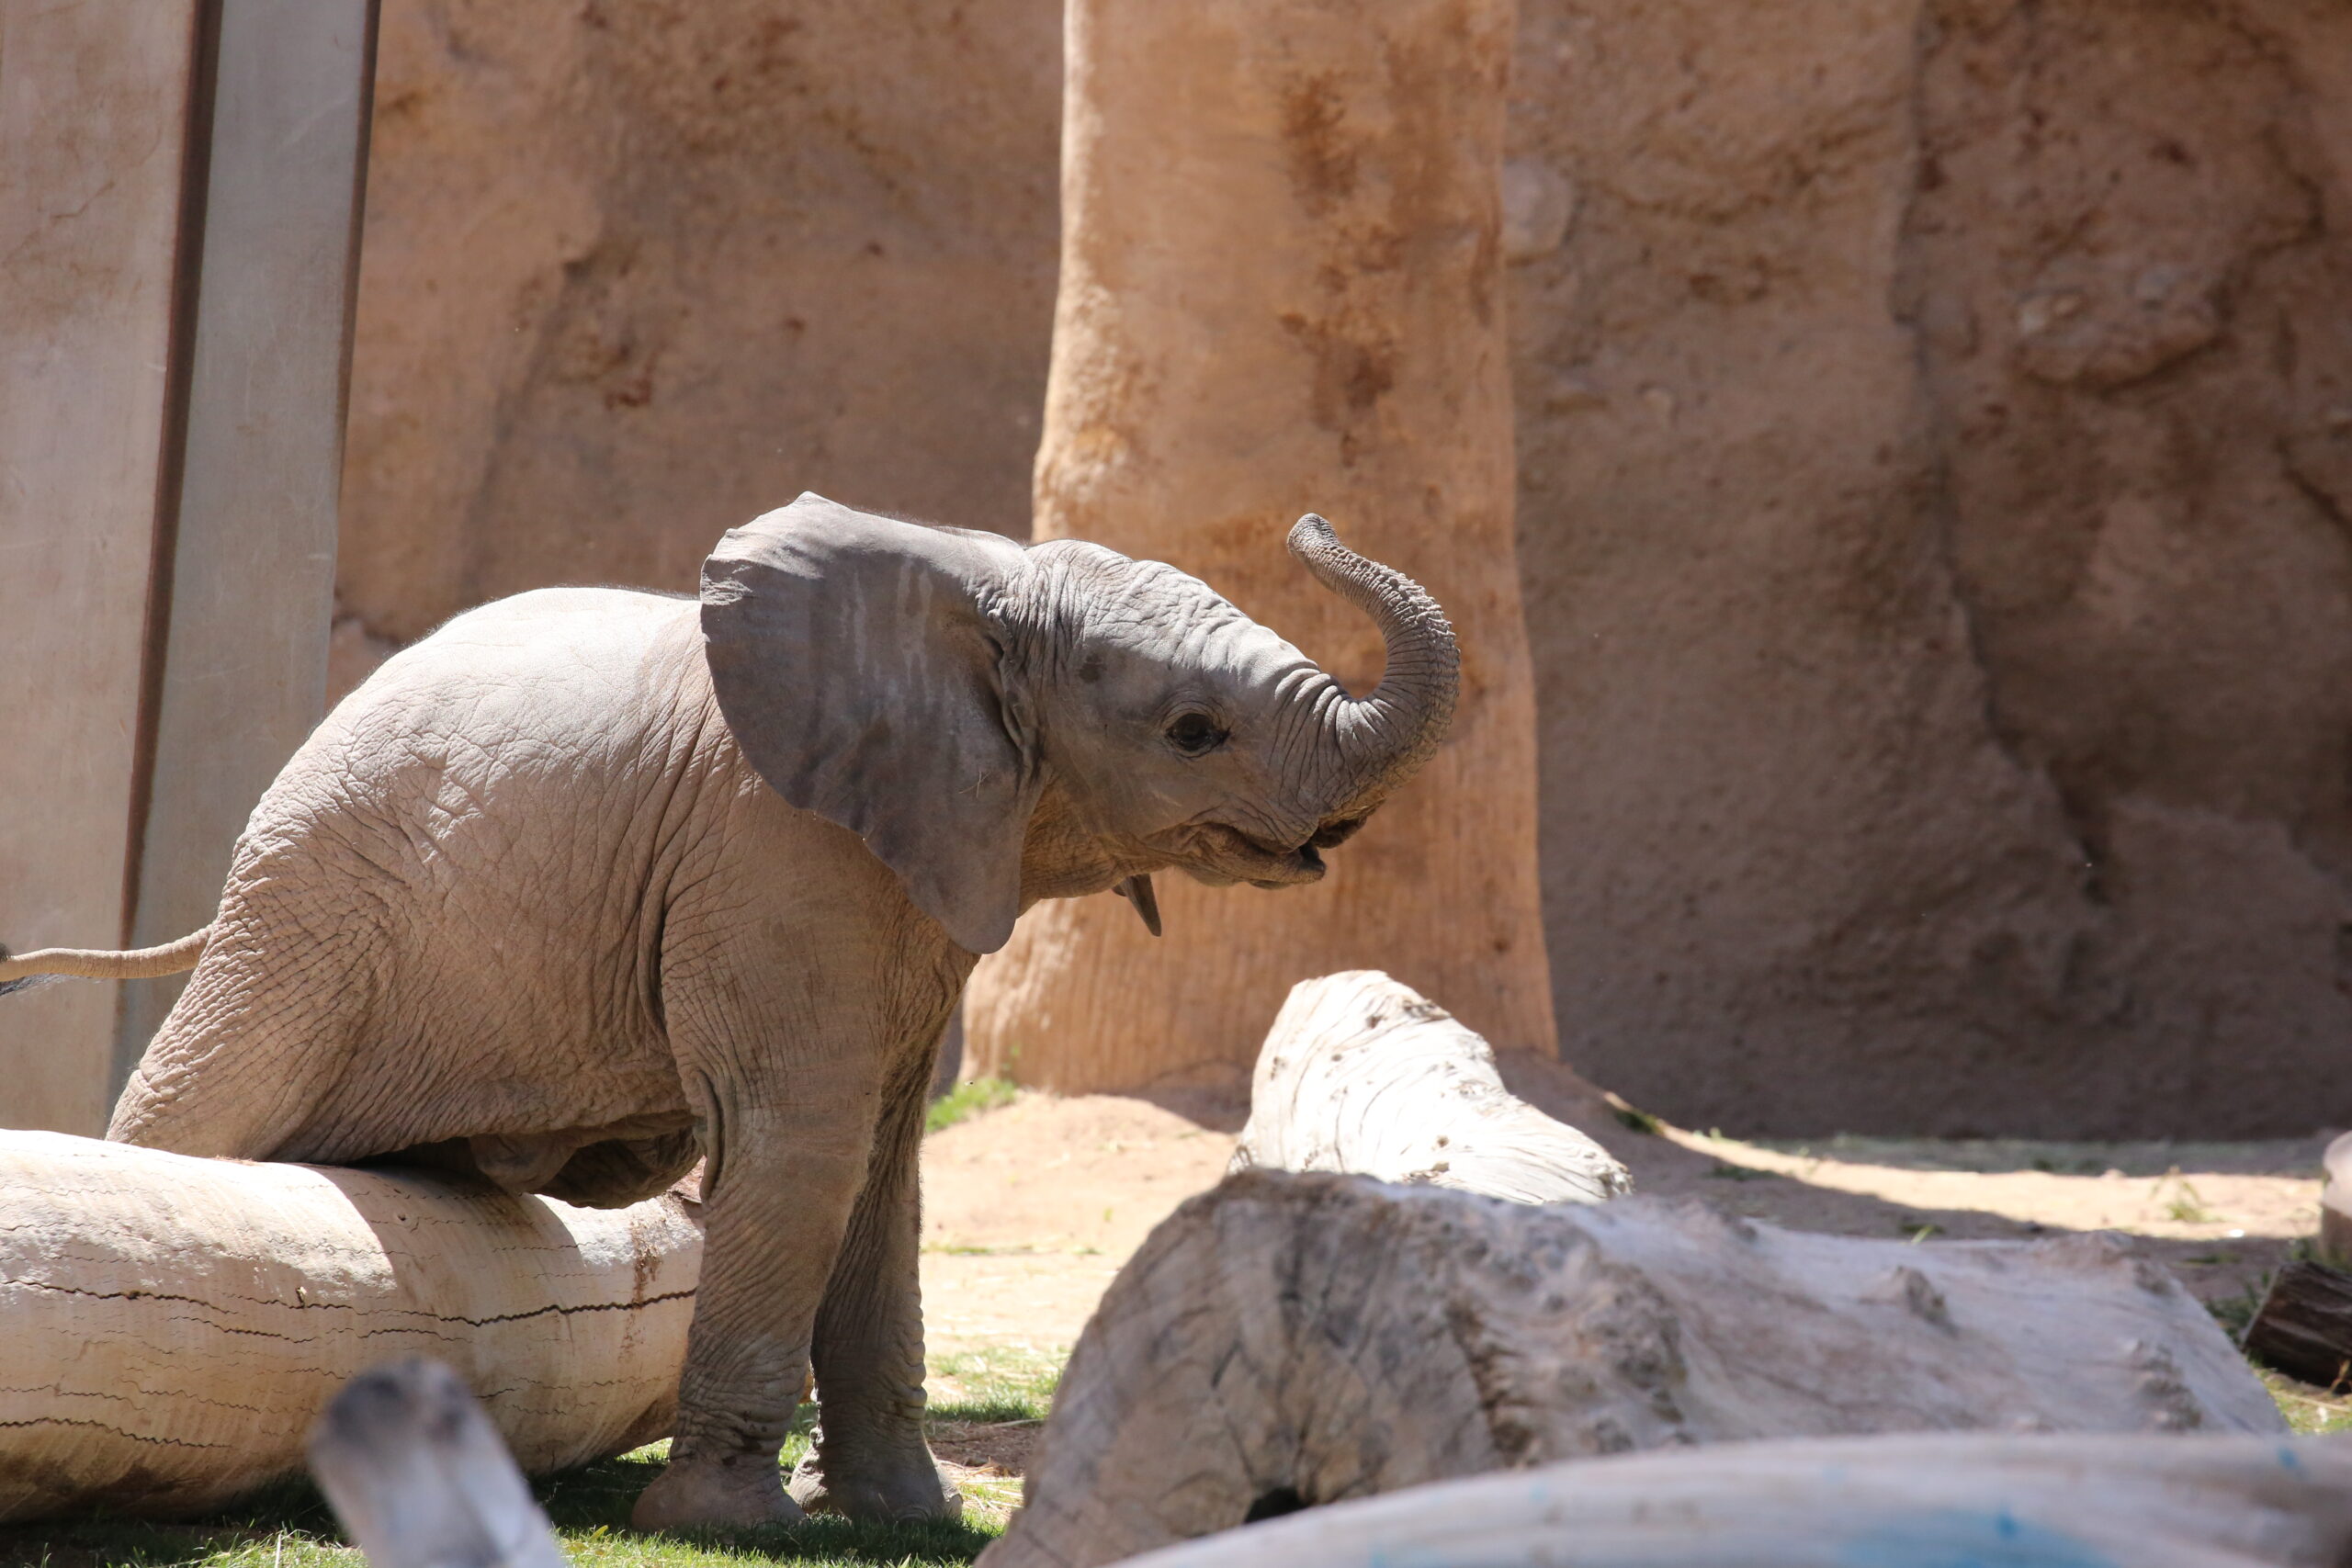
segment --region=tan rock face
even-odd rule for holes
[[[1522,548],[1544,720],[1547,910],[1565,1049],[1595,1079],[1690,1122],[1778,1130],[2290,1131],[2352,1114],[2338,1063],[2351,1017],[2341,987],[2351,642],[2344,523],[2346,253],[2337,232],[2352,128],[2334,102],[2352,82],[2352,14],[2304,6],[1771,4],[1730,26],[1718,6],[1537,4],[1524,9],[1516,108],[1521,156],[1550,160],[1581,193],[1576,231],[1560,251],[1517,268]]]
[[[1684,1122],[1755,1131],[2292,1134],[2352,1120],[2344,935],[2352,859],[2352,500],[2351,12],[2324,0],[2238,0],[2201,9],[2144,0],[1521,0],[1502,222],[1518,405],[1520,557],[1538,683],[1544,902],[1564,1052],[1593,1078]],[[978,0],[959,6],[388,0],[345,498],[342,604],[373,635],[405,640],[467,603],[548,581],[633,581],[683,591],[719,530],[812,487],[871,506],[1019,532],[1026,524],[1054,291],[1060,13],[1056,0]]]
[[[627,582],[689,592],[709,545],[727,528],[810,488],[856,497],[861,505],[1023,531],[1054,299],[1059,12],[1033,1],[771,4],[764,0],[390,0],[384,8],[342,544],[342,603],[374,633],[407,641],[471,603],[552,582]]]

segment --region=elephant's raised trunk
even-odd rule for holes
[[[1455,705],[1459,682],[1459,653],[1452,629],[1437,604],[1412,580],[1343,546],[1326,519],[1310,513],[1297,521],[1288,536],[1288,549],[1321,583],[1366,613],[1379,628],[1386,648],[1385,670],[1374,691],[1359,700],[1335,690],[1324,719],[1340,764],[1334,797],[1324,814],[1328,825],[1360,821],[1425,763],[1444,739]]]

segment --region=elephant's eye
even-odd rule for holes
[[[1165,732],[1168,740],[1176,750],[1189,756],[1203,755],[1224,744],[1229,736],[1209,716],[1197,712],[1188,712],[1179,716],[1170,723]]]

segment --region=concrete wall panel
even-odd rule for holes
[[[175,262],[196,7],[191,0],[95,0],[77,6],[0,6],[0,939],[21,950],[48,945],[113,946],[122,938],[126,849],[136,766],[142,638],[165,412]],[[0,1002],[0,1124],[91,1134],[104,1123],[115,1000],[113,986],[60,982]]]

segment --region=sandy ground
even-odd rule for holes
[[[1505,1056],[1504,1073],[1517,1093],[1594,1135],[1632,1168],[1639,1191],[1697,1198],[1731,1211],[1796,1228],[1891,1238],[1983,1239],[2080,1230],[2122,1230],[2207,1301],[2244,1296],[2316,1224],[2322,1133],[2302,1140],[2234,1144],[2080,1144],[1852,1139],[1762,1145],[1668,1128],[1655,1135],[1630,1129],[1554,1065]],[[926,1143],[924,1284],[928,1340],[942,1351],[1001,1344],[1049,1348],[1069,1346],[1118,1269],[1167,1212],[1221,1178],[1247,1107],[1237,1098],[1195,1094],[1180,1100],[1030,1095],[933,1134]]]
[[[1157,1223],[1184,1199],[1215,1185],[1223,1175],[1236,1138],[1143,1100],[1101,1096],[1067,1099],[1024,1094],[1009,1106],[984,1112],[931,1136],[925,1144],[923,1284],[927,1343],[944,1350],[1008,1343],[1046,1348],[1069,1346],[1114,1274]]]

